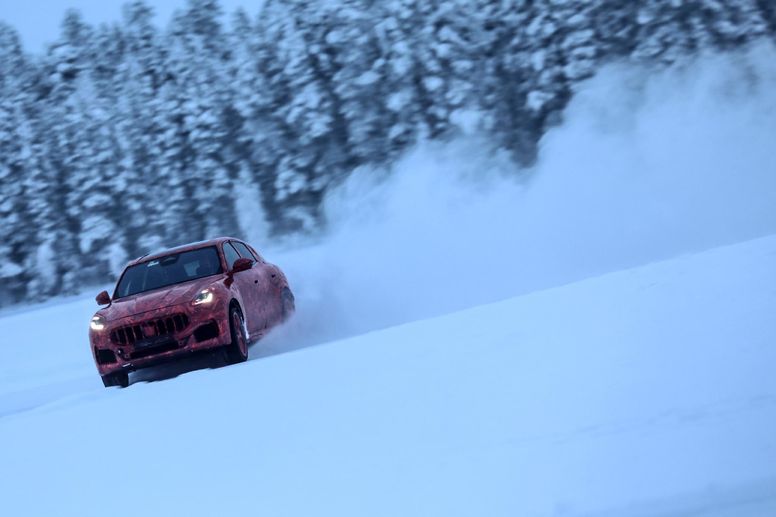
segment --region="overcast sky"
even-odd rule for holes
[[[81,11],[86,21],[94,25],[104,22],[118,21],[121,17],[121,7],[127,0],[0,0],[0,20],[7,22],[18,30],[27,51],[40,52],[45,48],[45,44],[55,40],[59,33],[60,23],[67,8],[76,8]],[[185,5],[186,0],[146,0],[155,8],[157,25],[164,26],[170,18],[173,11]],[[243,6],[252,15],[258,12],[263,0],[219,0],[226,14],[230,14],[239,6]]]

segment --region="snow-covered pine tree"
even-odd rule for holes
[[[88,83],[89,43],[90,31],[76,11],[69,11],[63,23],[61,40],[50,47],[44,63],[49,73],[47,79],[49,91],[45,116],[40,122],[45,130],[47,160],[51,167],[51,174],[47,179],[54,187],[48,191],[53,217],[47,232],[51,248],[47,255],[52,262],[50,268],[54,273],[46,294],[72,293],[77,285],[83,258],[78,244],[81,225],[79,207],[70,206],[68,202],[72,185],[78,181],[78,175],[88,172],[89,152],[84,152],[83,133],[83,114],[87,102],[81,97],[84,91],[90,91]]]
[[[761,8],[756,0],[739,0],[735,2],[728,2],[720,0],[702,0],[700,8],[708,25],[707,27],[702,26],[697,18],[693,18],[695,25],[694,30],[700,34],[708,34],[707,39],[714,48],[728,49],[734,48],[766,34],[768,27],[768,23]]]
[[[231,54],[227,47],[227,39],[220,22],[221,10],[215,0],[189,0],[186,10],[176,17],[177,28],[170,34],[178,53],[175,58],[177,65],[176,86],[183,91],[183,104],[179,106],[181,110],[183,129],[193,156],[189,162],[189,169],[185,171],[191,192],[196,203],[193,208],[197,212],[202,237],[234,233],[239,229],[233,202],[232,178],[226,161],[225,145],[226,137],[224,119],[229,100],[228,86],[229,72],[228,60]]]
[[[644,3],[638,11],[636,19],[638,30],[636,36],[637,42],[632,53],[632,57],[640,61],[646,60],[655,61],[665,64],[670,64],[682,58],[690,55],[699,43],[698,39],[706,37],[701,30],[697,27],[701,22],[695,23],[693,13],[698,7],[696,0],[683,1],[677,0],[663,1],[651,0]],[[694,25],[696,30],[690,30]]]
[[[312,64],[332,100],[332,133],[327,143],[329,148],[318,165],[327,182],[339,180],[361,163],[386,160],[391,152],[387,136],[387,110],[384,99],[391,93],[382,80],[387,73],[384,49],[378,37],[368,3],[363,0],[345,0],[321,13],[323,18],[307,29],[316,51]],[[326,183],[318,185],[321,189],[326,188]]]
[[[422,83],[423,89],[431,101],[428,110],[434,125],[430,137],[438,137],[444,135],[451,127],[455,112],[473,105],[475,100],[473,95],[478,69],[476,61],[482,36],[481,27],[471,21],[477,17],[472,10],[472,4],[465,0],[440,0],[427,3],[427,10],[418,41],[420,51],[420,61],[428,72]]]
[[[72,150],[67,195],[67,207],[71,216],[79,221],[79,235],[78,244],[81,255],[79,274],[80,279],[91,282],[97,282],[104,278],[117,274],[128,258],[121,231],[124,220],[121,211],[116,210],[115,202],[122,197],[121,180],[116,173],[117,155],[117,143],[107,110],[98,105],[85,110],[81,117],[75,140],[76,144]]]
[[[484,62],[485,73],[477,88],[480,106],[485,116],[485,126],[493,135],[499,145],[513,152],[518,162],[525,164],[532,163],[536,154],[536,138],[541,126],[540,119],[537,113],[549,99],[541,95],[539,85],[541,77],[551,78],[561,73],[557,63],[548,59],[542,44],[542,31],[548,30],[547,17],[530,2],[523,0],[507,0],[500,2],[481,0],[477,7],[485,14],[480,21],[483,25],[482,51]]]
[[[153,10],[144,2],[136,0],[124,7],[123,39],[125,43],[125,52],[121,70],[123,78],[120,89],[121,97],[118,101],[119,110],[116,119],[119,130],[119,147],[115,152],[120,159],[118,173],[124,180],[123,187],[128,196],[124,199],[120,199],[117,208],[131,215],[124,227],[127,248],[132,255],[142,254],[161,245],[169,234],[164,224],[164,212],[168,209],[170,196],[166,186],[167,179],[160,172],[163,151],[164,115],[160,90],[170,79],[165,64],[166,52],[159,33],[152,23]]]
[[[611,60],[620,59],[631,55],[636,44],[636,34],[638,27],[636,19],[639,8],[639,2],[623,2],[619,0],[601,0],[591,5],[591,27],[596,33],[596,38],[600,43],[600,54],[602,58]]]
[[[17,299],[27,295],[23,264],[30,245],[25,239],[29,232],[23,232],[25,224],[22,203],[22,187],[23,177],[26,172],[24,139],[26,135],[20,133],[25,123],[24,103],[27,98],[26,92],[28,85],[22,82],[27,66],[27,61],[22,51],[18,35],[14,29],[4,23],[0,23],[0,69],[9,71],[0,75],[0,228],[3,232],[0,242],[0,294],[5,299]]]
[[[116,25],[103,24],[95,32],[91,42],[91,49],[90,53],[94,58],[90,65],[92,81],[95,89],[95,97],[114,105],[119,101],[122,88],[120,87],[122,83],[120,75],[125,62],[126,43],[124,37],[124,32]]]
[[[398,25],[395,36],[401,39],[400,47],[407,46],[404,56],[409,59],[402,63],[405,67],[404,73],[409,81],[414,104],[420,120],[419,136],[424,139],[433,139],[444,135],[450,127],[449,122],[446,118],[447,109],[443,92],[444,80],[444,69],[434,48],[435,38],[434,15],[438,10],[439,0],[424,2],[415,2],[411,0],[396,0],[391,6],[397,14],[395,19]]]
[[[23,180],[24,198],[28,212],[24,219],[25,227],[30,233],[26,240],[28,250],[24,268],[29,274],[26,299],[35,300],[45,299],[47,294],[56,291],[57,279],[57,260],[54,254],[55,242],[62,217],[56,210],[54,200],[61,195],[60,186],[55,180],[56,174],[52,160],[56,158],[50,147],[55,143],[51,138],[48,111],[40,102],[30,102],[27,112],[30,131],[30,149],[25,161],[26,172]]]
[[[16,234],[25,224],[22,212],[22,182],[24,171],[24,160],[19,129],[22,124],[22,115],[19,104],[9,98],[0,98],[0,226],[5,234],[0,241],[0,272],[1,294],[6,297],[19,298],[27,294],[25,288],[23,263],[25,242],[22,235]],[[0,26],[0,38],[5,37],[2,26]]]
[[[768,32],[772,38],[776,37],[776,4],[771,0],[756,0],[759,9],[762,17],[768,27]]]
[[[51,243],[51,230],[55,218],[51,215],[53,182],[50,168],[44,162],[49,153],[42,143],[42,138],[50,136],[40,122],[49,109],[45,97],[51,89],[37,63],[24,54],[16,31],[0,22],[0,68],[4,73],[0,74],[0,176],[0,265],[4,297],[1,303],[23,299],[41,299],[53,282],[53,277],[47,274],[54,265],[44,249],[44,243]]]
[[[186,86],[192,73],[193,64],[185,40],[185,24],[182,11],[174,15],[163,42],[167,52],[167,58],[164,65],[169,80],[163,83],[158,94],[161,115],[159,144],[162,150],[158,166],[159,174],[166,180],[162,189],[167,197],[167,201],[159,218],[173,244],[205,238],[205,225],[202,212],[198,208],[196,190],[205,184],[194,175],[199,171],[193,167],[196,159],[191,143],[188,115],[190,96]],[[158,247],[163,244],[163,236],[153,236],[149,241],[142,244],[147,249]]]
[[[278,221],[279,228],[287,231],[310,229],[314,221],[310,216],[320,202],[320,188],[316,188],[315,175],[322,160],[332,162],[327,153],[337,149],[331,139],[344,137],[334,134],[334,126],[343,129],[337,122],[337,113],[331,93],[333,85],[325,83],[325,76],[320,73],[319,61],[321,49],[313,34],[304,32],[314,29],[312,20],[316,20],[308,2],[300,0],[292,2],[268,2],[262,15],[275,26],[271,31],[277,41],[273,47],[275,64],[262,63],[269,88],[273,91],[275,117],[282,135],[283,151],[276,164],[273,188],[275,205],[283,205],[284,209]],[[334,171],[321,171],[326,175]]]
[[[227,149],[229,153],[229,162],[238,183],[237,190],[244,195],[255,196],[251,201],[257,205],[256,209],[248,214],[237,212],[241,225],[241,230],[249,235],[266,234],[266,227],[256,232],[242,225],[262,223],[245,221],[274,208],[274,176],[275,166],[283,152],[283,140],[274,113],[274,103],[269,81],[264,71],[265,62],[275,60],[271,56],[274,42],[266,38],[266,34],[258,29],[258,22],[254,24],[244,9],[238,9],[233,15],[232,29],[229,35],[231,54],[232,78],[230,91],[231,97],[227,114]],[[273,214],[273,219],[277,218],[277,214]]]
[[[381,49],[381,55],[384,62],[379,86],[386,92],[381,100],[386,108],[383,122],[387,131],[387,146],[391,157],[395,157],[402,151],[417,141],[420,136],[428,135],[429,131],[424,125],[415,74],[417,57],[414,48],[415,40],[420,30],[419,26],[421,21],[414,16],[414,2],[401,0],[393,2],[379,3],[373,9],[377,11],[375,28]]]
[[[159,33],[153,22],[153,10],[144,0],[134,0],[124,6],[123,11],[124,22],[122,26],[123,30],[123,40],[126,48],[125,63],[131,70],[132,77],[145,96],[153,97],[166,80],[164,68],[165,49],[161,42]]]

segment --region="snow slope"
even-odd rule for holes
[[[776,235],[591,279],[428,320],[420,321],[284,354],[282,330],[254,348],[252,362],[218,370],[200,370],[163,382],[137,383],[128,389],[102,389],[89,361],[84,328],[94,302],[78,301],[10,314],[0,320],[0,504],[4,515],[111,515],[562,516],[776,516],[776,330]]]

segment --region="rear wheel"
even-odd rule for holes
[[[102,376],[102,380],[105,387],[111,387],[118,386],[124,388],[129,386],[129,372],[117,372],[115,373]]]
[[[293,294],[288,287],[285,287],[281,293],[282,313],[282,321],[285,322],[292,316],[295,311],[295,300]]]
[[[236,306],[232,306],[230,310],[229,316],[231,336],[231,343],[225,347],[225,356],[227,364],[235,364],[245,362],[248,357],[248,345],[243,317],[240,311]]]

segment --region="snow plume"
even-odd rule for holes
[[[383,327],[707,248],[776,233],[776,50],[771,45],[762,45],[741,53],[704,56],[689,64],[658,72],[629,65],[610,66],[580,88],[565,114],[565,123],[545,136],[536,167],[519,171],[505,156],[493,151],[483,137],[469,136],[444,144],[424,144],[396,163],[388,174],[360,170],[327,200],[326,210],[332,225],[328,237],[318,245],[272,257],[285,266],[298,295],[299,316],[281,339],[303,346],[325,339]]]

